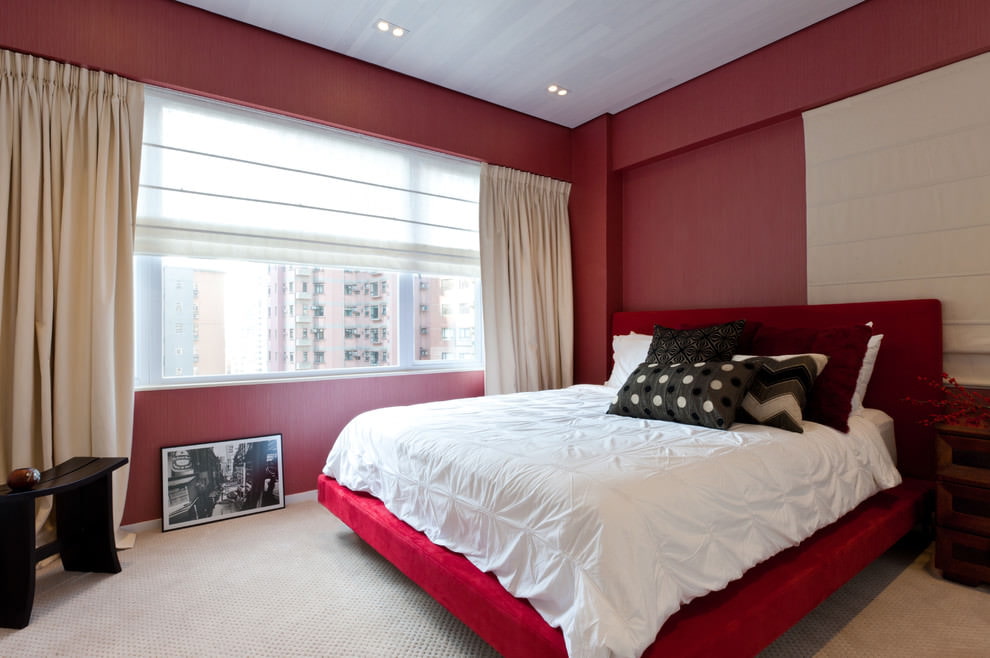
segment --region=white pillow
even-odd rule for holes
[[[863,409],[863,402],[874,367],[884,334],[873,335],[869,340],[865,355],[859,373],[855,389],[852,398],[851,412],[855,412]],[[873,323],[868,323],[871,327]]]
[[[614,364],[612,372],[605,385],[616,388],[621,387],[635,368],[641,363],[645,361],[653,336],[633,332],[627,335],[619,335],[613,336],[613,356]]]

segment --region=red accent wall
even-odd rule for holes
[[[803,135],[800,112],[990,50],[990,3],[983,0],[870,0],[613,116],[609,136],[611,170],[621,175],[621,306],[623,310],[805,303],[806,299],[806,263]],[[586,382],[597,381],[598,364],[609,359],[610,347],[596,337],[579,344],[578,360],[593,366],[576,368]],[[590,298],[577,301],[587,311],[582,320],[597,330],[610,312],[599,287],[591,286]],[[577,243],[588,253],[575,252],[575,260],[600,254],[601,248],[589,241]],[[578,160],[583,126],[575,131],[574,159]],[[587,195],[613,194],[600,182]],[[596,207],[608,207],[610,200],[597,198]],[[606,213],[599,213],[597,221],[608,226]],[[581,175],[575,164],[575,185]]]
[[[608,377],[611,354],[611,337],[610,326],[612,314],[620,309],[621,297],[622,217],[620,177],[611,168],[611,116],[602,116],[574,130],[572,145],[572,186],[569,207],[573,263],[574,311],[575,381],[587,383],[603,383]],[[580,358],[581,355],[591,355],[598,358]]]
[[[363,411],[384,406],[405,405],[426,401],[478,396],[484,393],[483,371],[423,375],[400,375],[369,378],[360,377],[298,382],[199,388],[182,388],[137,392],[135,396],[134,437],[131,456],[129,485],[123,523],[127,524],[162,517],[161,448],[176,445],[279,433],[283,435],[283,471],[285,491],[290,494],[313,490],[331,445],[347,421]]]
[[[576,374],[579,382],[602,382],[608,369],[611,312],[620,308],[802,303],[805,273],[803,151],[799,112],[989,50],[990,3],[985,0],[871,0],[612,117],[599,118],[573,131],[167,0],[2,0],[0,46],[111,71],[136,79],[257,106],[572,181],[571,218],[576,296]],[[135,460],[125,521],[159,517],[157,448],[181,441],[242,436],[265,431],[283,431],[288,469],[286,476],[289,493],[311,489],[330,435],[374,393],[375,404],[481,393],[480,377],[463,382],[446,374],[409,380],[402,377],[138,393],[135,414]],[[333,401],[327,416],[308,419],[313,402]],[[711,266],[706,261],[721,249],[729,258]],[[264,420],[278,417],[281,430]]]
[[[705,144],[813,108],[990,50],[990,4],[984,0],[868,0],[850,9],[624,111],[615,116],[613,162],[619,170]]]
[[[169,0],[2,0],[0,7],[0,47],[116,73],[132,79],[258,107],[565,180],[570,176],[570,133],[569,129]],[[332,441],[343,425],[358,412],[374,407],[480,395],[484,392],[483,373],[470,372],[149,391],[136,393],[132,455],[124,524],[161,517],[160,447],[179,444],[282,432],[283,436],[285,491],[290,494],[313,490]]]
[[[622,310],[668,309],[754,305],[803,304],[806,300],[806,261],[803,126],[798,117],[631,170],[624,175],[623,197]]]
[[[170,0],[3,0],[0,22],[0,46],[115,73],[139,81],[170,87],[288,114],[566,180],[570,166],[568,129],[400,74]]]

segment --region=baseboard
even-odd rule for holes
[[[138,533],[154,530],[161,530],[161,518],[149,520],[121,526],[121,530],[125,532]],[[291,505],[304,502],[317,501],[317,491],[315,489],[285,496],[286,505]]]
[[[288,505],[304,502],[317,501],[317,489],[307,491],[288,495],[285,498],[287,506]]]

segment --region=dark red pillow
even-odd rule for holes
[[[761,326],[753,340],[753,355],[770,355],[812,353],[826,354],[829,358],[828,363],[814,384],[805,412],[806,419],[828,425],[842,432],[848,432],[848,418],[851,411],[852,397],[872,330],[867,325],[822,329],[812,328],[784,328]]]
[[[762,325],[751,340],[753,355],[771,356],[775,355],[808,353],[820,329],[808,328],[784,328]]]

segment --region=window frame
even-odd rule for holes
[[[420,336],[421,318],[419,304],[414,302],[420,276],[432,276],[424,273],[398,272],[398,295],[390,303],[390,312],[397,312],[397,330],[389,349],[387,341],[379,351],[399,357],[395,365],[295,370],[234,374],[164,376],[162,372],[164,354],[162,304],[163,297],[161,259],[168,256],[134,254],[134,326],[135,330],[134,363],[135,390],[246,384],[268,382],[387,376],[399,374],[470,371],[484,370],[484,351],[480,279],[475,308],[476,360],[448,359],[422,359],[415,339]],[[351,350],[359,352],[356,361],[364,361],[364,348],[354,349],[341,345],[345,352]],[[312,340],[319,340],[313,330]]]

